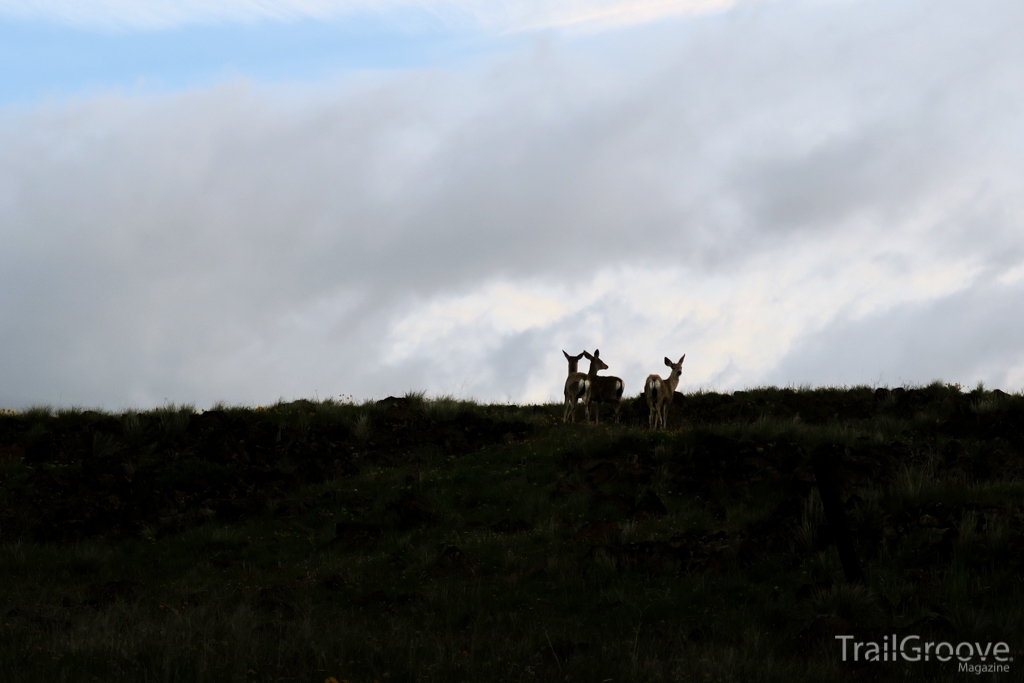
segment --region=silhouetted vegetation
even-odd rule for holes
[[[939,384],[916,388],[776,389],[674,395],[667,431],[649,431],[644,399],[623,400],[622,425],[562,425],[562,405],[506,406],[411,395],[363,404],[303,400],[256,409],[218,406],[200,413],[186,405],[121,414],[44,408],[0,413],[0,667],[5,681],[76,680],[337,681],[770,681],[953,680],[961,677],[954,662],[842,663],[836,634],[853,634],[863,641],[910,633],[937,640],[1022,643],[1024,547],[1024,396]],[[841,496],[865,581],[847,584],[815,485],[813,455],[839,463]]]

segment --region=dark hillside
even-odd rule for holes
[[[0,668],[11,681],[61,680],[362,681],[960,680],[957,661],[842,662],[838,634],[881,643],[883,635],[953,642],[1005,642],[1014,654],[1024,645],[1024,397],[935,384],[911,389],[759,389],[731,394],[675,394],[667,431],[649,431],[643,399],[625,401],[622,425],[561,425],[561,406],[491,406],[413,395],[362,405],[301,401],[256,409],[218,408],[200,413],[180,406],[124,415],[39,409],[0,416],[0,578],[9,589],[0,596]],[[815,459],[838,466],[840,500],[866,581],[847,583],[817,489]],[[987,680],[1016,680],[1014,670],[987,674]]]
[[[197,414],[187,407],[114,417],[90,411],[0,417],[0,453],[27,466],[17,482],[7,481],[7,502],[0,514],[0,538],[60,542],[98,536],[114,539],[139,536],[144,530],[159,535],[176,532],[211,518],[235,521],[261,512],[299,487],[357,475],[360,465],[411,465],[440,454],[460,456],[491,444],[524,437],[534,426],[464,410],[450,415],[428,414],[421,399],[389,398],[366,411],[368,434],[362,439],[355,432],[354,408],[300,401],[257,411],[216,409]]]

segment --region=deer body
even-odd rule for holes
[[[656,429],[659,423],[662,429],[667,428],[667,413],[681,374],[681,366],[685,358],[685,353],[676,364],[667,357],[663,358],[666,365],[672,369],[668,378],[664,379],[657,375],[649,375],[645,383],[645,394],[649,409],[649,428]]]
[[[590,361],[590,367],[587,376],[587,385],[584,397],[584,402],[587,422],[590,423],[591,409],[591,403],[595,404],[594,409],[594,424],[599,423],[598,403],[613,403],[615,407],[615,422],[618,423],[621,406],[621,400],[624,389],[624,384],[621,378],[610,376],[598,376],[597,371],[609,368],[599,357],[599,350],[595,350],[593,356],[586,352],[583,353]]]
[[[588,383],[588,375],[578,371],[578,362],[585,355],[582,353],[572,357],[563,350],[563,354],[568,362],[568,376],[565,382],[564,389],[565,405],[563,415],[563,422],[575,422],[575,414],[578,400],[584,397]]]

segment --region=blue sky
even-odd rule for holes
[[[728,390],[762,384],[915,384],[935,380],[1024,389],[1024,230],[1024,49],[1017,35],[1024,7],[1011,1],[823,0],[491,2],[463,0],[336,1],[0,0],[0,405],[153,406],[167,401],[253,403],[316,395],[378,398],[415,389],[492,400],[557,400],[565,370],[562,352],[597,349],[633,395],[665,356],[688,355],[680,387]]]
[[[323,21],[306,18],[284,21],[268,19],[141,29],[72,26],[42,19],[0,19],[0,104],[28,104],[46,98],[86,97],[111,90],[133,93],[154,93],[210,86],[227,79],[246,78],[264,82],[317,82],[339,77],[347,71],[445,67],[492,51],[514,49],[525,36],[483,36],[480,31],[457,30],[423,13],[401,24],[380,15],[366,14]]]
[[[623,2],[619,0],[567,3],[557,8],[541,2],[495,3],[410,1],[363,3],[344,0],[306,3],[289,0],[260,3],[237,1],[194,3],[159,0],[150,2],[0,3],[0,103],[29,103],[40,99],[90,95],[114,89],[132,93],[149,93],[208,86],[224,80],[242,77],[264,82],[315,82],[328,80],[350,71],[452,67],[491,54],[527,49],[538,40],[575,38],[583,44],[589,37],[696,15],[716,14],[732,4],[729,0],[673,0],[653,2]]]

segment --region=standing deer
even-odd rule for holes
[[[599,358],[599,350],[595,349],[594,355],[584,352],[585,357],[591,362],[587,376],[587,385],[584,397],[584,402],[587,422],[590,423],[591,403],[615,403],[615,422],[618,423],[621,406],[621,399],[624,389],[624,384],[621,378],[610,376],[597,376],[598,371],[609,367]],[[598,406],[594,406],[594,416],[595,424],[599,424],[599,417]]]
[[[668,378],[664,379],[654,374],[649,375],[645,384],[645,394],[649,409],[649,425],[651,429],[656,429],[659,421],[662,429],[667,428],[667,418],[668,410],[673,398],[674,393],[679,381],[682,364],[685,358],[685,354],[674,364],[668,357],[664,358],[664,364],[672,369]]]
[[[588,381],[586,374],[578,371],[578,361],[583,358],[585,352],[572,357],[563,350],[563,354],[568,362],[568,376],[565,382],[564,389],[565,406],[563,416],[563,422],[575,422],[575,414],[578,400],[584,397]]]

